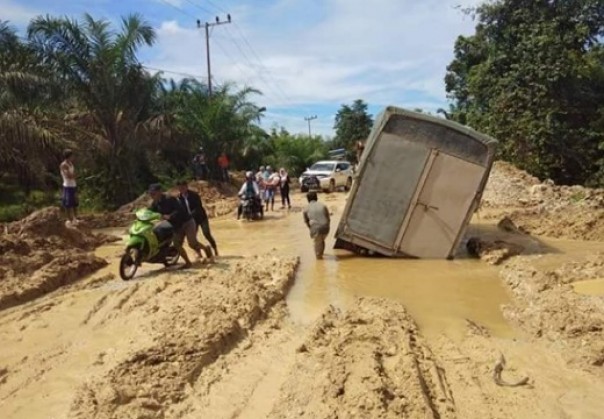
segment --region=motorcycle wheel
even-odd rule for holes
[[[138,266],[137,260],[139,259],[140,249],[132,247],[127,249],[125,254],[121,258],[119,268],[119,273],[122,280],[129,280],[133,278],[136,273]]]
[[[172,247],[170,250],[163,263],[165,267],[169,267],[175,265],[178,261],[180,257],[180,254],[176,248]]]

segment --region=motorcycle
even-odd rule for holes
[[[138,268],[143,262],[148,263],[160,263],[167,267],[175,265],[178,261],[180,256],[178,249],[172,245],[172,241],[174,234],[172,225],[167,222],[160,222],[156,224],[155,221],[161,220],[161,215],[147,209],[142,209],[136,212],[136,220],[129,230],[129,237],[126,246],[125,252],[121,258],[119,268],[120,277],[124,280],[129,280],[133,278]]]
[[[262,219],[264,211],[262,203],[259,198],[243,198],[243,210],[242,214],[245,220],[255,220]]]

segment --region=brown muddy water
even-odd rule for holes
[[[321,261],[315,260],[311,241],[299,207],[293,210],[268,212],[264,220],[251,222],[237,221],[232,216],[211,220],[212,232],[218,243],[221,256],[230,259],[272,253],[287,256],[300,256],[300,264],[295,283],[288,295],[287,304],[293,320],[306,324],[313,323],[329,304],[345,310],[357,297],[364,296],[389,298],[403,303],[425,334],[445,333],[451,337],[459,337],[466,333],[466,322],[470,320],[488,328],[494,336],[511,337],[515,335],[504,319],[500,307],[509,302],[509,296],[498,276],[498,268],[468,257],[461,248],[455,260],[416,260],[360,257],[348,252],[333,249],[333,237],[328,238],[325,259]],[[477,235],[483,238],[509,238],[522,245],[531,253],[544,255],[540,263],[543,267],[559,264],[566,259],[575,258],[579,255],[604,249],[603,243],[559,240],[541,240],[529,236],[507,235],[494,226],[479,221],[468,228],[467,236]],[[345,195],[331,195],[324,199],[333,214],[332,233],[339,221],[339,214],[345,202]],[[112,262],[107,271],[114,270],[117,274],[117,261],[120,243],[99,249],[99,255],[106,257]],[[602,281],[577,284],[577,291],[602,296]],[[141,279],[159,269],[160,265],[144,265],[137,275]]]
[[[604,296],[604,277],[599,279],[589,280],[577,282],[573,284],[574,291],[580,294],[595,296]]]
[[[498,270],[482,262],[463,256],[453,261],[435,260],[413,260],[360,257],[347,252],[333,249],[333,237],[328,239],[325,260],[315,261],[311,240],[299,209],[290,212],[284,211],[269,212],[264,220],[252,222],[238,221],[231,217],[211,220],[212,233],[218,242],[221,257],[233,258],[271,253],[300,256],[300,264],[295,283],[288,296],[287,303],[293,320],[307,324],[312,322],[330,305],[345,309],[359,296],[383,297],[403,302],[425,333],[446,333],[453,336],[465,334],[466,318],[489,328],[494,335],[507,336],[513,335],[501,313],[500,306],[508,301],[508,295],[498,279]],[[114,245],[99,249],[98,255],[108,257],[111,263],[107,270],[117,270],[117,256],[120,248]],[[337,225],[339,212],[344,202],[344,196],[338,196],[326,203],[335,214],[332,220],[332,232]],[[136,277],[151,275],[154,270],[160,269],[161,265],[144,265]]]

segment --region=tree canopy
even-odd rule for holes
[[[114,208],[138,196],[150,182],[170,182],[190,176],[193,156],[203,147],[211,173],[216,173],[217,156],[222,152],[229,154],[232,169],[251,169],[262,164],[285,167],[293,174],[299,173],[314,160],[326,156],[327,144],[321,137],[305,138],[277,128],[269,134],[258,125],[266,109],[255,104],[262,93],[251,87],[240,87],[227,83],[216,86],[210,98],[206,84],[190,79],[177,81],[164,79],[161,74],[152,75],[139,63],[138,54],[141,47],[154,45],[155,31],[139,14],[123,17],[117,25],[85,14],[80,20],[64,17],[40,16],[30,21],[26,38],[19,36],[9,22],[0,21],[0,200],[4,199],[4,191],[48,190],[57,192],[60,180],[58,168],[63,148],[74,148],[78,170],[78,185],[81,189],[80,202],[88,208]]]
[[[500,141],[500,156],[542,178],[550,178],[560,183],[572,183],[604,185],[604,51],[601,41],[604,34],[604,3],[600,0],[579,0],[565,1],[543,0],[498,0],[488,2],[468,11],[477,21],[475,35],[459,36],[454,47],[454,59],[447,68],[446,89],[452,104],[448,117],[490,134]]]
[[[368,105],[362,99],[357,99],[350,105],[342,105],[335,118],[334,128],[336,132],[332,144],[333,148],[345,148],[349,154],[354,155],[354,146],[357,141],[365,141],[369,135],[373,124],[372,116],[368,112]]]

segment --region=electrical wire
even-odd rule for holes
[[[186,2],[194,7],[195,7],[203,11],[209,13],[207,14],[212,14],[213,12],[209,9],[206,8],[202,6],[197,4],[190,0],[183,0]]]
[[[191,19],[195,19],[197,18],[180,7],[166,0],[158,0],[165,4],[174,9],[187,16],[193,18]]]

